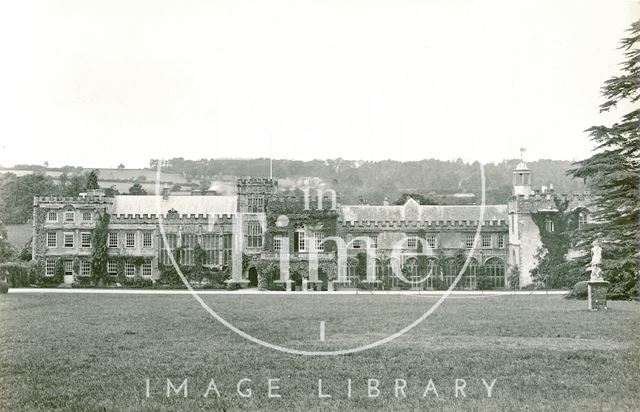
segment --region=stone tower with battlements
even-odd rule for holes
[[[247,213],[264,213],[270,197],[276,193],[278,188],[278,184],[276,180],[267,178],[245,178],[237,180],[237,211]]]

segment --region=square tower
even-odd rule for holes
[[[277,192],[277,182],[275,179],[263,178],[243,178],[237,180],[237,211],[247,213],[264,213],[269,199],[272,196]]]

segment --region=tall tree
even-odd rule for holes
[[[591,139],[595,144],[595,153],[589,158],[576,163],[568,173],[575,177],[580,177],[586,180],[593,196],[593,215],[594,223],[580,231],[578,245],[584,252],[582,264],[589,258],[588,251],[594,238],[604,242],[603,265],[604,278],[612,283],[610,293],[611,297],[630,298],[635,294],[640,258],[638,251],[640,239],[640,198],[639,194],[640,146],[638,131],[640,124],[640,109],[636,108],[622,115],[621,121],[610,126],[599,125],[587,129]],[[629,30],[629,36],[623,39],[620,47],[624,52],[625,60],[621,66],[621,74],[607,80],[601,90],[606,100],[600,107],[600,112],[609,111],[624,103],[635,105],[640,98],[638,86],[640,75],[640,21],[635,21]]]
[[[89,190],[94,190],[99,189],[98,178],[98,174],[97,170],[93,169],[89,172],[89,173],[87,177],[87,184],[86,189]]]

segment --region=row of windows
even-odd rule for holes
[[[86,260],[80,261],[79,276],[91,276],[91,263]],[[57,263],[56,259],[47,259],[45,265],[45,272],[47,276],[53,276],[55,273],[56,263]],[[124,265],[124,272],[125,276],[131,277],[135,275],[136,271],[135,263],[126,262]],[[141,265],[141,275],[144,277],[150,277],[152,274],[152,266],[151,262],[146,262]],[[117,275],[117,261],[113,260],[107,260],[107,273],[111,275]],[[65,275],[73,275],[73,260],[64,260],[63,265]]]
[[[65,248],[71,248],[75,247],[75,237],[73,232],[64,232],[62,235],[62,246]],[[47,232],[46,243],[48,248],[53,248],[58,247],[58,232]],[[136,232],[125,232],[125,246],[128,248],[136,248]],[[91,233],[87,232],[82,232],[80,235],[80,248],[91,248]],[[153,237],[151,232],[143,232],[142,241],[143,248],[153,248]],[[110,232],[108,235],[108,247],[113,248],[118,248],[118,233],[114,232]]]
[[[65,211],[60,213],[64,214],[63,215],[63,221],[68,223],[71,222],[75,222],[76,218],[76,211]],[[59,212],[47,212],[47,222],[53,223],[59,221]],[[85,222],[91,222],[93,217],[93,213],[91,212],[84,211],[79,213],[82,221]]]
[[[88,260],[84,260],[80,262],[79,273],[80,276],[91,276],[91,264]],[[47,259],[45,263],[45,274],[48,276],[53,276],[55,273],[56,259]],[[63,265],[65,275],[73,275],[73,260],[64,260]]]
[[[307,243],[309,239],[313,239],[317,251],[324,251],[324,233],[320,232],[314,232],[309,236],[304,229],[296,229],[294,236],[294,251],[301,252],[307,251]],[[367,240],[358,238],[351,240],[347,240],[347,247],[353,249],[363,249],[367,248],[378,249],[377,237],[372,237]],[[479,245],[483,248],[490,248],[494,247],[492,234],[482,234]],[[433,249],[437,248],[437,239],[436,235],[427,235],[424,240],[423,246]],[[406,241],[406,245],[407,249],[417,249],[419,241],[417,237],[409,237]],[[274,237],[273,242],[273,248],[276,252],[281,250],[285,237]],[[468,234],[465,238],[465,247],[469,249],[473,248],[475,234]],[[505,236],[499,233],[496,238],[496,248],[505,248]]]
[[[124,276],[131,277],[135,276],[136,270],[135,264],[130,262],[124,262]],[[152,266],[151,262],[146,262],[141,265],[141,275],[144,277],[150,277],[152,274]],[[113,260],[107,260],[107,273],[110,275],[117,275],[117,261]]]
[[[264,199],[265,198],[261,197],[250,196],[247,200],[247,204],[248,212],[253,213],[265,212],[264,211]]]
[[[63,232],[62,235],[62,247],[67,248],[71,248],[75,247],[75,237],[74,233],[70,232]],[[58,247],[58,241],[59,237],[58,232],[47,232],[46,243],[48,248],[54,248]],[[80,248],[91,248],[92,243],[91,240],[91,233],[87,232],[81,232],[80,235]]]
[[[406,278],[409,282],[411,287],[426,288],[433,288],[435,279],[439,278],[443,280],[446,286],[450,286],[459,274],[461,268],[455,259],[449,259],[445,262],[442,273],[438,273],[438,267],[435,259],[428,259],[426,266],[425,273],[419,273],[418,268],[419,266],[416,258],[408,258],[404,265],[407,271]],[[506,271],[504,261],[498,258],[491,258],[483,265],[490,287],[504,287],[506,283],[505,276]],[[474,259],[470,259],[469,263],[457,287],[463,289],[475,289],[477,286],[477,277],[478,262]],[[392,286],[400,286],[401,280],[395,274],[390,263],[384,264],[378,259],[376,259],[375,266],[376,279],[381,280],[388,277],[392,277]],[[353,282],[357,276],[357,270],[358,262],[354,260],[349,260],[346,273],[348,282]]]
[[[124,232],[124,243],[126,248],[135,248],[137,243],[137,239],[136,232]],[[142,232],[142,248],[153,248],[153,236],[152,232]],[[108,248],[118,248],[118,239],[119,237],[118,232],[108,232]]]
[[[494,247],[493,236],[489,234],[482,234],[480,239],[479,246],[482,248],[490,248]],[[470,249],[474,248],[475,238],[475,234],[467,234],[465,237],[465,248]],[[505,236],[502,234],[497,234],[496,240],[495,247],[500,249],[505,247]]]
[[[306,232],[304,228],[297,228],[294,233],[294,252],[307,252],[311,247],[310,241],[313,245],[313,246],[316,251],[324,251],[325,246],[324,239],[325,237],[323,232],[313,232],[309,234]],[[274,237],[274,251],[278,251],[282,250],[285,237]]]

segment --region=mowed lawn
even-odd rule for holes
[[[358,410],[371,409],[416,410],[640,410],[640,304],[636,302],[610,302],[608,312],[589,313],[586,301],[567,300],[561,296],[498,296],[450,297],[426,320],[406,334],[382,346],[352,355],[314,357],[286,354],[249,342],[213,319],[190,295],[112,295],[0,294],[0,410],[268,410]],[[350,348],[377,341],[409,324],[432,306],[436,297],[392,295],[246,295],[231,293],[224,295],[207,295],[202,298],[224,317],[245,332],[272,343],[302,350],[330,350]],[[176,388],[187,379],[188,394],[166,396],[168,378]],[[378,380],[379,397],[368,397],[369,378]],[[280,379],[271,383],[280,398],[268,398],[268,379]],[[252,390],[251,397],[240,397],[235,387],[241,379],[241,391]],[[464,394],[455,392],[456,379],[465,383]],[[482,379],[489,384],[496,378],[490,399]],[[320,342],[320,321],[325,323],[325,340]],[[213,390],[204,398],[212,379],[220,396]],[[322,379],[322,394],[332,398],[319,398],[318,380]],[[351,399],[347,381],[351,380]]]

